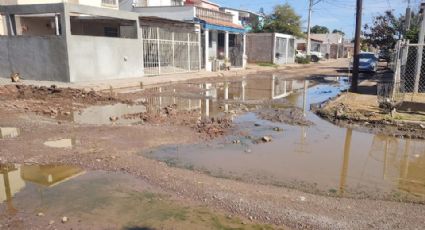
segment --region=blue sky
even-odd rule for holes
[[[352,37],[354,32],[355,16],[355,10],[356,0],[321,0],[321,2],[314,6],[314,8],[312,19],[312,25],[322,25],[326,26],[331,30],[336,29],[340,29],[344,31],[348,37]],[[257,12],[262,6],[267,13],[272,11],[273,6],[280,3],[289,3],[302,18],[305,27],[307,26],[308,4],[309,0],[231,0],[211,0],[214,2],[224,6],[251,10]],[[363,0],[363,23],[371,23],[373,16],[374,16],[389,9],[394,10],[395,15],[404,14],[407,4],[407,0]],[[411,0],[412,7],[418,7],[419,0]]]

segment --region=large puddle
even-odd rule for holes
[[[209,90],[205,93],[208,98],[200,100],[199,106],[202,115],[214,115],[230,111],[242,104],[259,108],[273,108],[273,104],[258,104],[262,100],[284,100],[288,103],[305,111],[306,118],[316,124],[308,127],[294,126],[262,120],[253,112],[247,112],[234,118],[239,135],[227,137],[212,143],[186,146],[169,146],[142,153],[146,156],[163,161],[170,165],[202,171],[215,176],[253,182],[291,187],[311,192],[346,197],[365,197],[381,199],[425,201],[425,141],[395,138],[390,136],[369,134],[339,127],[320,118],[308,110],[311,104],[322,102],[349,87],[345,78],[325,78],[318,81],[281,80],[277,77],[270,76],[258,79],[242,79],[238,81],[209,84],[202,86]],[[273,142],[255,145],[253,139],[271,135]],[[275,131],[283,128],[283,132]]]
[[[274,229],[270,226],[263,226],[253,225],[234,217],[229,217],[211,212],[208,208],[199,206],[189,206],[178,201],[174,201],[138,179],[124,174],[112,174],[100,171],[96,172],[87,172],[75,167],[60,165],[0,165],[0,223],[4,224],[9,219],[14,217],[23,218],[27,223],[16,221],[9,227],[13,229],[24,229],[29,227],[28,222],[34,227],[43,226],[47,229]],[[62,223],[64,216],[68,221]]]

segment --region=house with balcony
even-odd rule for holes
[[[244,68],[246,64],[245,51],[246,36],[244,27],[239,19],[239,15],[226,9],[222,8],[217,4],[204,0],[190,0],[172,1],[150,0],[134,0],[132,1],[120,0],[120,9],[135,12],[145,17],[158,17],[190,23],[201,26],[199,30],[194,25],[194,31],[199,34],[200,48],[200,68],[210,71],[217,70],[226,65],[230,65],[233,68]]]

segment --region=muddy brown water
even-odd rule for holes
[[[45,226],[39,229],[276,229],[271,226],[250,224],[246,221],[233,217],[215,213],[206,207],[183,204],[140,180],[130,176],[118,173],[109,173],[101,171],[95,171],[87,172],[79,168],[63,165],[10,165],[0,165],[0,224],[8,229],[28,229],[35,226]],[[19,219],[24,218],[27,223],[16,221],[8,225],[8,220],[15,218]],[[66,222],[62,223],[64,217],[68,218]]]
[[[323,102],[348,88],[347,78],[325,78],[320,81],[284,80],[271,76],[267,78],[255,79],[241,79],[240,81],[216,83],[204,86],[207,98],[198,101],[202,116],[215,116],[232,112],[238,104],[253,105],[257,108],[270,108],[257,103],[262,100],[284,100],[291,105],[304,109],[307,119],[315,124],[311,126],[297,126],[271,122],[259,119],[255,112],[249,111],[240,115],[234,115],[235,133],[244,134],[231,136],[206,144],[175,146],[166,146],[159,149],[143,152],[145,156],[166,162],[168,165],[201,171],[215,176],[251,182],[284,186],[310,192],[334,196],[412,201],[421,202],[425,201],[425,142],[420,140],[400,139],[390,136],[369,134],[339,127],[319,118],[309,110],[310,104]],[[256,144],[252,140],[271,135],[273,142]],[[272,131],[282,129],[282,132]]]

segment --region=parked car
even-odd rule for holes
[[[359,71],[362,72],[375,72],[377,71],[379,58],[377,57],[375,53],[367,52],[363,52],[359,54]],[[350,69],[354,68],[353,67],[353,60],[352,58],[350,65]]]
[[[317,62],[322,59],[323,59],[323,57],[322,53],[313,51],[310,52],[311,60],[313,62]],[[296,50],[296,57],[299,58],[305,58],[307,57],[306,53],[303,52],[299,50]]]
[[[310,53],[311,57],[311,61],[313,62],[317,62],[322,59],[323,59],[323,56],[321,52],[311,51]]]
[[[299,50],[294,51],[296,52],[295,55],[297,58],[306,58],[306,55],[303,51]]]

